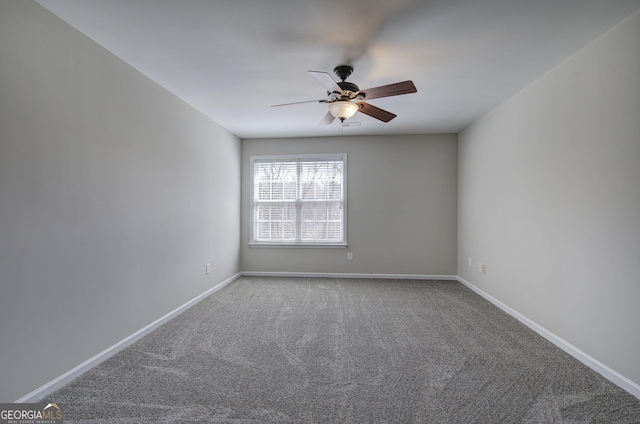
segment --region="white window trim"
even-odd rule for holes
[[[250,214],[250,222],[249,247],[308,248],[345,248],[348,246],[347,239],[347,174],[347,153],[341,153],[339,154],[311,154],[289,155],[262,155],[250,156],[250,192],[249,196]],[[256,209],[254,206],[254,165],[256,161],[304,161],[341,160],[343,163],[343,206],[343,242],[303,241],[255,241],[254,233],[255,231],[255,213]]]

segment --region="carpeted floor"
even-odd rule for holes
[[[63,404],[66,423],[165,423],[182,422],[227,423],[640,423],[640,400],[611,383],[457,282],[443,281],[242,277],[51,395],[46,400]]]

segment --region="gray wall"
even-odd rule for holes
[[[23,1],[1,1],[0,6],[0,402],[13,401],[58,376],[233,275],[239,272],[240,140],[129,67],[35,3]],[[215,264],[211,274],[205,275],[206,262]]]
[[[449,135],[352,137],[289,139],[264,139],[242,140],[242,270],[257,272],[301,272],[436,275],[456,275],[457,136]],[[348,172],[347,227],[349,248],[313,248],[305,249],[249,247],[249,161],[251,155],[272,154],[299,154],[303,153],[347,153]],[[353,252],[354,261],[347,261],[347,251]]]
[[[458,275],[636,383],[640,383],[640,56],[640,11],[630,17],[459,134],[459,184]],[[487,262],[487,274],[480,274],[476,268],[477,261]],[[471,268],[466,265],[469,256],[475,261]]]

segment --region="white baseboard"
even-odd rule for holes
[[[211,294],[232,282],[238,278],[241,274],[236,274],[172,311],[155,321],[108,348],[44,385],[15,401],[17,403],[36,402],[72,381],[85,372],[109,358],[178,315],[201,301]]]
[[[191,307],[198,303],[211,294],[232,282],[241,276],[305,277],[354,278],[399,279],[442,280],[451,280],[459,282],[518,320],[537,333],[597,372],[612,382],[640,399],[640,385],[632,381],[569,343],[462,278],[458,276],[444,275],[377,274],[339,273],[278,272],[241,272],[216,285],[212,288],[124,339],[51,381],[17,400],[15,403],[36,402],[58,389],[72,381],[83,373],[94,367]]]
[[[640,399],[640,385],[632,381],[579,349],[535,322],[531,320],[469,282],[458,276],[456,280],[496,306],[512,316],[558,347],[577,359],[581,362],[612,382],[630,393]]]
[[[332,278],[359,278],[382,279],[407,279],[430,280],[450,280],[457,281],[457,276],[451,275],[425,275],[403,274],[375,274],[353,273],[337,273],[303,272],[263,272],[246,271],[239,273],[243,276],[281,277],[309,277]]]

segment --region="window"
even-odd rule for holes
[[[345,202],[346,188],[346,154],[328,155],[278,156],[251,156],[251,245],[316,246],[346,246],[346,206]]]

